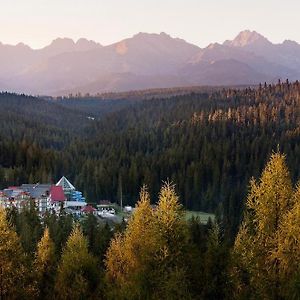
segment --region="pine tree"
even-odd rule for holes
[[[35,267],[39,289],[39,294],[41,299],[51,299],[52,297],[54,286],[54,280],[56,265],[55,245],[51,238],[49,232],[49,230],[46,226],[43,236],[37,245],[37,249],[35,263]]]
[[[279,153],[273,153],[269,162],[265,168],[259,181],[252,180],[246,205],[247,209],[244,219],[236,239],[234,247],[234,260],[236,264],[234,271],[237,287],[237,291],[240,295],[239,291],[247,297],[254,298],[277,299],[280,297],[280,290],[279,261],[274,255],[278,250],[280,246],[280,226],[292,204],[292,198],[293,190],[290,175],[285,162],[285,156]]]
[[[25,298],[29,297],[32,287],[28,283],[28,271],[26,267],[25,257],[21,245],[20,241],[16,233],[7,220],[6,212],[2,209],[0,209],[0,299],[18,299]]]
[[[99,275],[97,271],[97,264],[96,260],[88,251],[88,241],[84,236],[79,226],[77,224],[74,228],[67,241],[66,245],[63,250],[62,256],[59,265],[55,283],[55,287],[56,297],[59,299],[86,299],[91,297],[97,286],[99,279]]]

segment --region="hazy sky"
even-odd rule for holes
[[[286,39],[292,39],[300,42],[300,0],[176,0],[0,0],[0,41],[4,43],[15,44],[21,41],[35,48],[43,47],[56,37],[69,37],[75,39],[83,37],[97,41],[105,45],[115,42],[141,31],[158,33],[164,31],[175,37],[179,37],[203,47],[212,42],[222,42],[226,39],[232,38],[240,31],[246,29],[256,30],[264,35],[274,42],[280,42]]]

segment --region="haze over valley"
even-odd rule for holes
[[[0,300],[158,300],[300,300],[300,1],[292,0],[223,0],[125,0],[1,0],[0,53]]]

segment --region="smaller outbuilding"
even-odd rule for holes
[[[86,205],[85,207],[81,208],[81,213],[85,215],[91,214],[96,215],[97,215],[97,210],[93,207],[90,205]]]

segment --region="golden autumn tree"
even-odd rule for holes
[[[186,266],[185,262],[187,241],[186,226],[183,216],[183,212],[179,202],[173,185],[167,183],[162,188],[160,192],[158,206],[156,210],[151,209],[149,194],[144,187],[140,194],[140,199],[124,233],[118,235],[113,239],[107,252],[106,261],[106,273],[111,293],[109,296],[114,299],[183,299],[187,297],[186,271]]]
[[[7,219],[6,213],[4,209],[0,209],[0,299],[24,299],[29,298],[31,288],[28,282],[28,274],[25,262],[25,257],[19,238],[16,233]]]
[[[49,230],[46,226],[43,236],[37,245],[37,249],[35,263],[35,268],[36,272],[40,298],[47,299],[53,298],[52,297],[54,285],[54,280],[56,265],[55,245],[50,236]]]
[[[283,284],[283,296],[288,299],[300,299],[300,183],[296,187],[295,192],[293,198],[293,205],[290,210],[286,215],[281,225],[279,235],[279,241],[280,241],[278,250],[274,253],[274,257],[279,260],[280,270],[280,278]]]
[[[187,227],[182,206],[181,206],[173,184],[166,182],[162,187],[159,194],[158,206],[155,213],[155,226],[159,241],[159,247],[157,255],[155,257],[155,272],[156,288],[154,291],[154,298],[171,299],[185,299],[189,297],[187,278],[187,265],[186,263],[188,247],[188,240]]]
[[[148,193],[146,187],[143,187],[140,193],[140,198],[136,206],[135,211],[132,217],[129,221],[127,228],[123,234],[117,234],[111,242],[110,246],[107,252],[105,264],[106,264],[106,275],[111,293],[108,297],[122,299],[141,299],[146,297],[149,292],[151,283],[150,277],[153,272],[151,270],[153,258],[157,250],[157,236],[154,230],[154,218],[153,211],[150,204],[150,198]]]
[[[280,268],[280,260],[274,255],[280,247],[280,229],[287,213],[292,206],[293,190],[290,174],[286,165],[285,156],[279,153],[274,153],[264,170],[259,181],[251,180],[250,189],[246,204],[246,212],[235,242],[233,254],[235,266],[233,272],[236,286],[237,296],[241,298],[266,299],[278,299],[281,293]]]
[[[97,260],[88,252],[88,241],[84,236],[78,224],[76,225],[72,231],[63,250],[62,256],[58,268],[55,284],[56,299],[86,299],[92,296],[96,289],[99,279],[99,275],[97,271]]]

